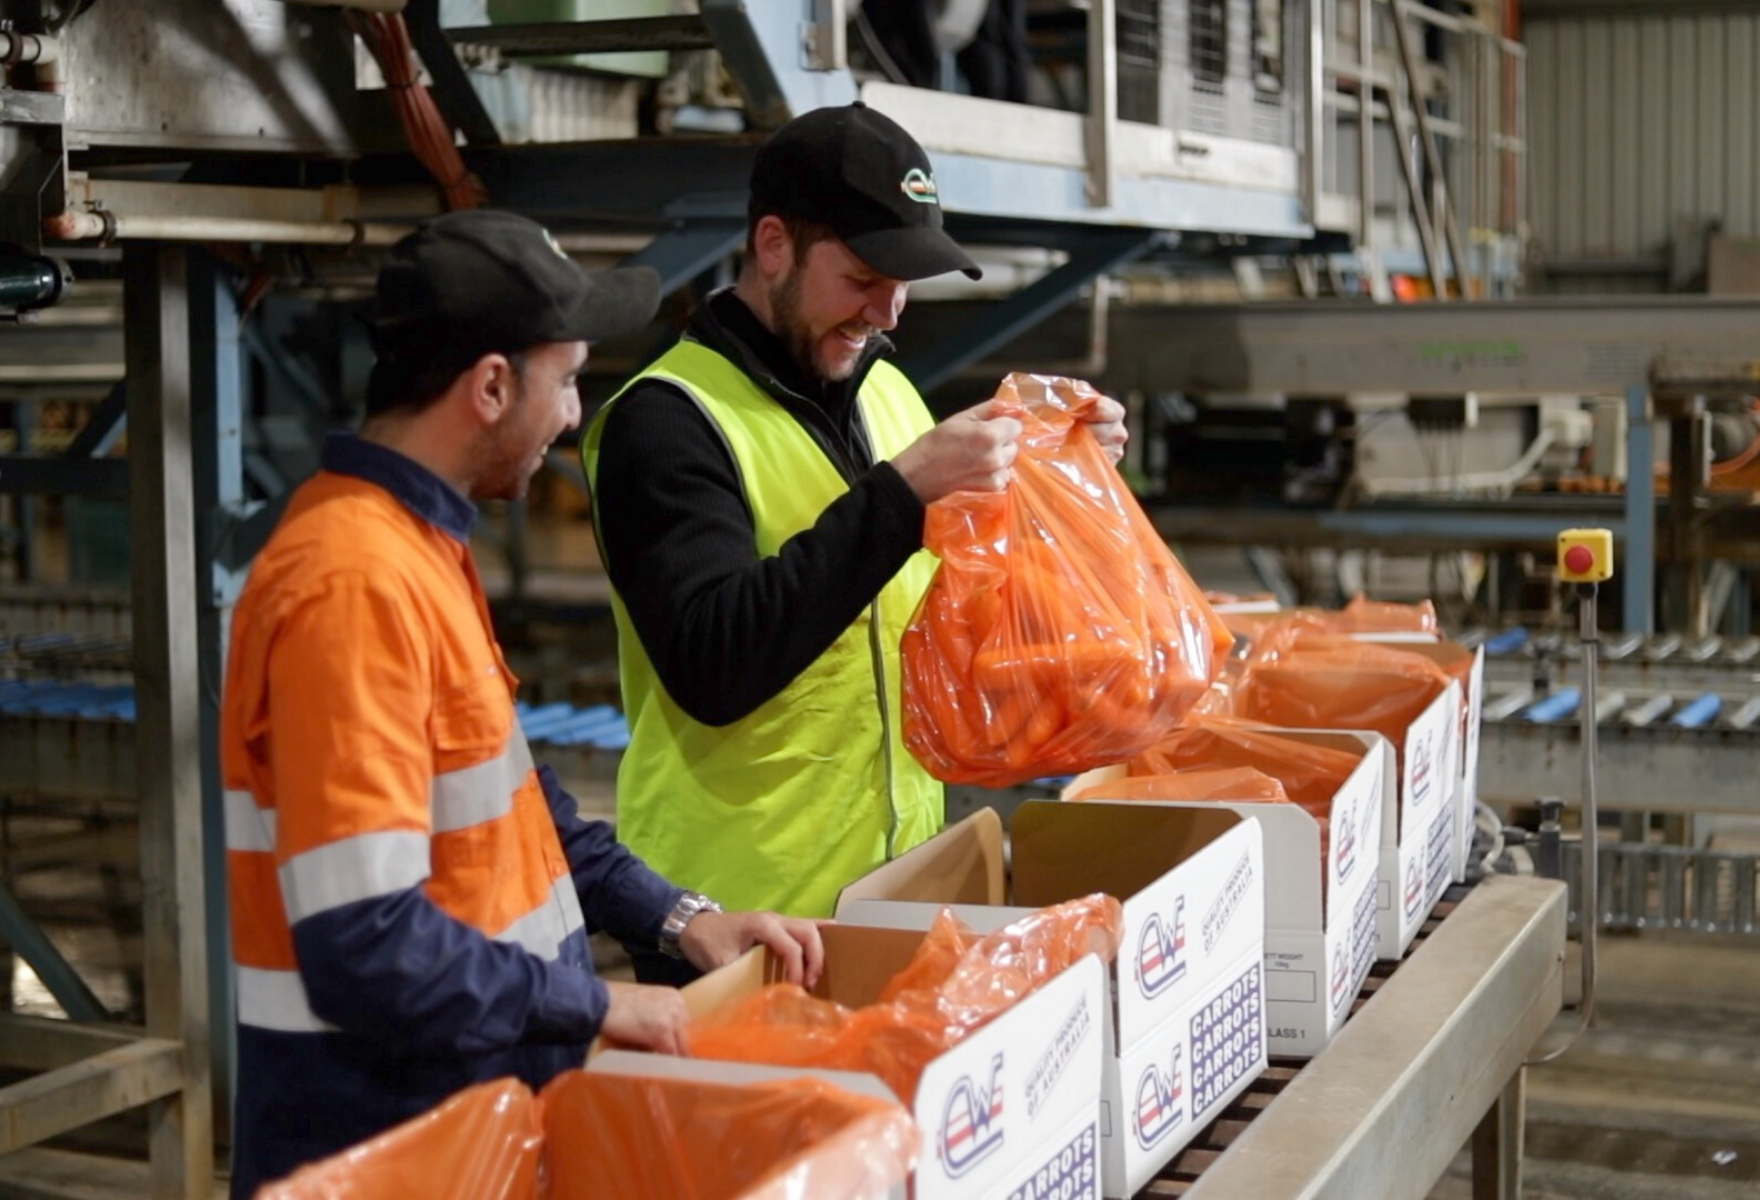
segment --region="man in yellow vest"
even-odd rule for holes
[[[921,546],[925,505],[958,490],[1000,490],[1006,483],[1021,425],[985,403],[936,425],[913,385],[883,357],[911,280],[979,268],[946,233],[929,157],[896,123],[860,104],[811,111],[780,128],[759,151],[752,176],[745,261],[736,286],[710,296],[680,340],[599,412],[582,443],[600,546],[613,587],[623,694],[632,734],[618,777],[618,835],[660,872],[731,906],[827,917],[840,887],[935,833],[943,821],[943,788],[910,757],[900,738],[900,638],[937,564]],[[1117,458],[1125,440],[1122,407],[1108,400],[1094,412],[1094,432]],[[642,977],[664,978],[664,963],[637,959]]]

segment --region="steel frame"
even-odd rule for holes
[[[0,1016],[0,1060],[43,1072],[0,1090],[0,1154],[129,1109],[146,1106],[154,1200],[207,1200],[213,1190],[213,1163],[208,934],[201,750],[201,636],[191,594],[197,567],[192,406],[198,387],[192,371],[192,315],[189,256],[185,250],[141,244],[125,251],[125,319],[131,452],[126,464],[134,537],[132,613],[136,688],[141,703],[137,730],[146,1013],[145,1036],[70,1024],[47,1033],[42,1022]]]
[[[1474,1143],[1474,1200],[1515,1200],[1519,1195],[1524,1061],[1562,1006],[1566,895],[1562,883],[1532,878],[1494,877],[1475,888],[1452,914],[1226,1152],[1183,1195],[1189,1200],[1276,1196],[1280,1200],[1423,1200],[1463,1144]]]

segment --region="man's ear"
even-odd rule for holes
[[[512,362],[505,354],[493,353],[480,357],[467,373],[466,397],[473,414],[481,424],[488,426],[497,424],[518,398],[519,384],[518,374]]]
[[[762,274],[768,277],[784,274],[794,264],[794,243],[786,225],[780,217],[773,214],[761,218],[753,230],[753,241],[757,262]]]

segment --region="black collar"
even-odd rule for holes
[[[386,490],[416,516],[467,545],[478,511],[473,503],[434,472],[402,454],[351,433],[328,433],[322,449],[322,468],[328,471],[357,478]]]
[[[771,332],[730,287],[713,293],[692,318],[688,332],[693,339],[726,356],[780,400],[808,401],[841,421],[850,413],[861,387],[876,358],[894,349],[891,340],[878,332],[871,337],[855,370],[846,380],[827,382],[806,379],[781,338]]]

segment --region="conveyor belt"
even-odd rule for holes
[[[1473,888],[1451,888],[1400,963],[1377,963],[1336,1040],[1312,1061],[1274,1059],[1265,1073],[1138,1194],[1139,1200],[1184,1197],[1188,1200],[1390,1200],[1401,1197],[1422,1200],[1511,1080],[1561,1005],[1565,907],[1564,887],[1554,881],[1497,876]]]

